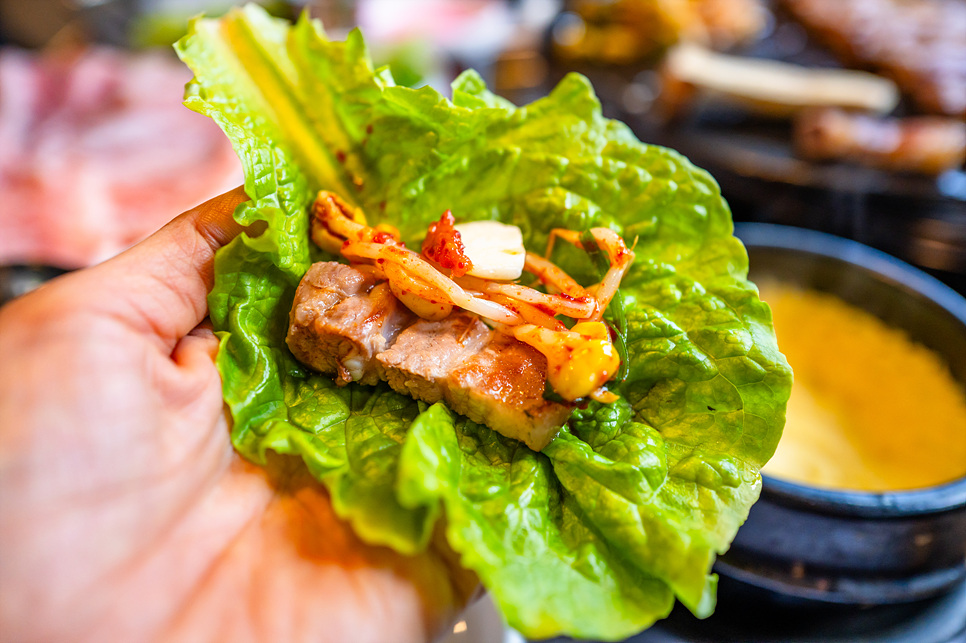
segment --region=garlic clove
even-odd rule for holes
[[[523,243],[522,232],[517,226],[509,225],[494,221],[475,221],[458,224],[454,227],[460,234],[465,252],[474,266],[466,273],[474,277],[497,280],[516,280],[522,275],[526,253]]]

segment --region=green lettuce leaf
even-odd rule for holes
[[[622,124],[605,118],[586,78],[570,74],[545,98],[519,109],[488,91],[479,76],[469,71],[454,83],[452,100],[429,88],[399,88],[385,69],[373,69],[360,33],[352,32],[344,43],[330,41],[319,24],[305,18],[291,26],[250,5],[218,19],[196,19],[175,49],[196,74],[186,91],[185,105],[214,119],[228,135],[242,162],[250,201],[235,213],[241,223],[267,222],[266,232],[254,238],[243,234],[217,254],[209,308],[222,342],[218,360],[236,449],[254,462],[264,462],[267,450],[299,456],[330,492],[335,509],[366,540],[410,554],[426,548],[439,520],[450,545],[485,584],[510,624],[528,636],[570,635],[615,640],[628,636],[667,614],[676,598],[701,617],[713,610],[715,579],[710,572],[715,555],[726,550],[760,490],[759,468],[772,454],[780,437],[792,374],[776,345],[769,311],[747,279],[747,254],[732,234],[731,215],[713,179],[674,151],[643,144]],[[322,253],[309,242],[307,208],[316,191],[324,187],[365,209],[370,222],[389,221],[413,241],[447,208],[460,219],[497,219],[520,226],[530,249],[541,249],[552,227],[609,227],[636,243],[636,260],[619,290],[626,323],[627,378],[617,387],[621,402],[582,409],[541,454],[452,413],[440,404],[429,407],[383,387],[339,386],[296,363],[285,344],[288,313],[299,278]],[[575,276],[593,277],[596,269],[586,254],[562,248],[555,258]]]

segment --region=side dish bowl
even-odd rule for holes
[[[720,558],[715,570],[722,575],[786,599],[857,605],[895,604],[919,600],[947,592],[966,580],[966,476],[942,485],[906,491],[866,492],[825,489],[781,480],[765,474],[761,497],[726,555]],[[830,293],[906,332],[910,339],[940,354],[966,395],[966,299],[937,280],[891,256],[855,242],[819,232],[784,226],[757,223],[736,225],[736,234],[749,249],[751,281],[770,278],[795,286]]]

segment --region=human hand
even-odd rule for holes
[[[134,248],[98,266],[66,275],[0,309],[0,637],[5,640],[138,641],[151,640],[230,641],[415,641],[428,639],[455,616],[476,582],[457,570],[450,556],[435,548],[412,559],[363,543],[334,514],[324,489],[307,475],[302,463],[277,456],[267,470],[241,460],[231,447],[218,374],[212,361],[218,341],[204,323],[214,252],[242,230],[230,214],[245,197],[240,188],[189,211]]]

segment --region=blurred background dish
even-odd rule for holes
[[[823,479],[818,486],[791,481],[809,478],[782,467],[765,472],[762,496],[722,562],[720,571],[744,582],[787,596],[824,602],[868,605],[914,601],[946,592],[966,580],[966,308],[965,298],[921,272],[887,255],[857,243],[819,233],[778,226],[745,223],[736,230],[749,249],[752,281],[771,280],[833,296],[903,333],[889,339],[928,349],[935,362],[929,366],[950,379],[950,412],[932,418],[941,425],[927,426],[931,409],[903,421],[901,411],[883,419],[878,431],[861,432],[862,411],[884,396],[901,394],[886,380],[911,376],[893,368],[916,368],[883,363],[861,364],[848,361],[856,354],[837,345],[834,336],[812,348],[834,368],[814,369],[803,363],[800,386],[813,387],[811,392],[830,404],[847,404],[854,431],[840,435],[847,441],[865,442],[831,454],[830,466],[861,468],[847,477]],[[898,445],[910,469],[935,467],[922,477],[876,478],[886,471]],[[793,334],[804,336],[811,330],[828,331],[820,309],[813,317],[801,317]],[[846,387],[836,383],[844,371],[862,379],[864,368],[894,370],[867,376],[879,380]],[[849,338],[856,343],[879,341],[879,336],[865,329]],[[799,427],[801,431],[812,429],[816,440],[823,439],[822,426]],[[909,399],[910,404],[929,405],[928,399]],[[955,454],[944,469],[941,461],[946,454]],[[882,401],[882,405],[902,405],[901,400]],[[794,350],[788,361],[796,369]],[[779,447],[795,448],[794,440]]]
[[[79,268],[104,259],[142,239],[182,211],[241,183],[240,166],[229,143],[213,123],[181,106],[181,95],[190,75],[176,60],[159,52],[131,53],[104,46],[70,46],[37,53],[9,47],[0,52],[0,191],[5,195],[0,205],[0,264],[47,264],[64,268]]]
[[[944,301],[941,292],[920,281],[920,289],[901,292],[895,281],[882,283],[889,275],[870,272],[865,248],[839,239],[761,224],[742,224],[738,231],[748,242],[752,271],[750,277],[758,284],[762,299],[769,303],[782,350],[795,369],[795,382],[787,411],[785,429],[777,452],[761,471],[769,477],[819,488],[886,493],[940,486],[966,476],[966,324],[966,302],[948,290]],[[786,247],[779,247],[784,232]]]
[[[24,264],[73,269],[101,261],[147,236],[180,212],[241,183],[241,168],[230,145],[213,122],[184,108],[180,99],[191,76],[169,48],[137,44],[134,4],[130,2],[0,2],[2,48],[0,52],[0,189],[5,194],[0,206],[0,265]]]

